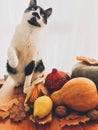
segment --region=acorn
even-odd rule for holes
[[[59,117],[63,117],[67,115],[67,107],[62,105],[60,105],[56,107],[55,110],[55,114]]]

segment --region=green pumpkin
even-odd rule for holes
[[[81,77],[85,77],[91,79],[96,85],[98,89],[98,65],[94,65],[84,62],[78,62],[78,63],[74,65],[72,71],[71,78]]]

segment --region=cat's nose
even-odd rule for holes
[[[33,12],[32,15],[38,18],[39,20],[40,18],[40,17],[38,13],[37,12]]]

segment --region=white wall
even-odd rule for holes
[[[46,8],[51,7],[53,8],[53,13],[48,22],[48,23],[44,39],[41,47],[44,60],[46,67],[46,71],[50,72],[53,67],[66,71],[71,71],[72,67],[76,62],[75,58],[80,55],[98,59],[98,0],[38,0],[38,4],[42,6],[46,9]],[[7,49],[9,45],[14,32],[16,26],[21,20],[22,14],[29,2],[28,0],[2,0],[4,1],[0,1],[0,46],[0,76],[5,75],[6,71]]]

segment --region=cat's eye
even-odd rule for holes
[[[44,13],[41,13],[41,16],[44,17]]]

